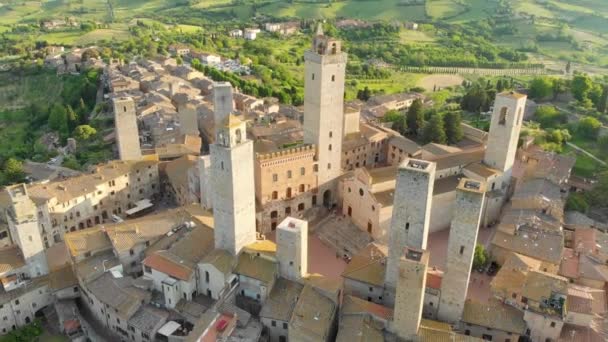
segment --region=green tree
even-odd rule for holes
[[[601,113],[605,113],[607,108],[608,108],[608,85],[603,85],[602,88],[602,94],[601,94],[596,106],[597,110]]]
[[[600,121],[595,118],[590,116],[587,116],[579,120],[577,127],[577,133],[582,136],[588,139],[596,139],[598,135],[600,129],[602,125]]]
[[[81,142],[86,141],[90,139],[97,134],[97,130],[89,125],[81,125],[76,127],[73,134],[76,139]]]
[[[75,170],[80,170],[81,168],[81,166],[77,159],[73,156],[67,156],[63,161],[62,166],[65,167]]]
[[[18,160],[13,158],[8,158],[4,164],[4,176],[7,182],[12,183],[22,182],[25,176],[25,171],[24,171],[22,162]]]
[[[443,120],[441,115],[437,114],[432,116],[428,122],[424,126],[422,136],[424,142],[428,143],[435,142],[433,143],[445,144],[447,141],[447,137],[444,126]]]
[[[593,88],[593,83],[591,79],[588,75],[579,73],[574,76],[571,83],[571,90],[574,97],[576,99],[579,101],[584,101],[587,97],[589,91]]]
[[[544,105],[538,107],[535,112],[535,120],[540,124],[542,128],[549,128],[558,126],[567,122],[567,115],[560,112],[553,106]]]
[[[79,122],[78,116],[77,114],[69,104],[66,108],[67,117],[68,123],[68,128],[69,132],[71,132],[75,129]]]
[[[588,212],[590,206],[586,199],[584,195],[580,193],[572,192],[568,197],[566,203],[565,209],[571,211],[578,211],[582,213],[587,213],[587,210]]]
[[[406,125],[408,128],[410,133],[417,135],[422,128],[424,124],[424,120],[423,105],[421,99],[416,99],[409,108],[407,113],[406,120]]]
[[[489,258],[488,252],[486,251],[484,246],[480,244],[477,244],[474,251],[473,268],[477,269],[481,268],[485,266]]]
[[[69,130],[68,125],[68,117],[66,109],[62,105],[55,103],[51,108],[48,121],[49,127],[57,132],[61,135],[67,136]]]
[[[462,121],[460,112],[450,111],[443,116],[445,128],[445,132],[447,137],[447,142],[450,144],[455,144],[462,140],[464,135],[463,130],[461,125],[461,121]]]
[[[532,80],[530,84],[529,95],[532,98],[537,99],[541,99],[546,98],[552,95],[553,87],[553,81],[548,77],[543,76],[541,77],[537,77]]]

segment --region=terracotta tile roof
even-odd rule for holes
[[[107,250],[112,248],[112,244],[105,231],[100,227],[93,227],[95,228],[86,229],[65,234],[64,237],[68,249],[72,257],[78,257],[88,253],[92,253],[100,251]]]
[[[341,310],[341,315],[360,314],[368,314],[373,316],[377,319],[381,319],[387,321],[392,319],[393,315],[393,310],[390,308],[349,295],[346,295],[343,300]]]
[[[568,291],[567,309],[574,312],[590,314],[596,314],[601,315],[606,313],[606,295],[605,290],[601,289],[591,288],[590,287],[573,284],[569,284]]]
[[[392,136],[389,140],[389,145],[392,145],[399,149],[403,150],[403,152],[407,153],[413,156],[418,154],[421,150],[421,146],[415,142],[402,136]]]
[[[103,275],[87,284],[88,291],[95,296],[98,300],[116,310],[122,318],[128,319],[141,307],[142,303],[150,299],[150,292],[138,288],[133,285],[133,279],[129,277],[115,278],[111,272],[105,272]]]
[[[574,242],[573,249],[578,252],[588,254],[594,253],[597,249],[596,235],[597,231],[596,229],[588,228],[577,228],[574,233]]]
[[[52,198],[56,198],[58,203],[63,203],[69,200],[94,192],[97,186],[141,168],[149,166],[155,167],[158,162],[150,161],[111,161],[109,163],[97,166],[94,173],[89,173],[59,181],[41,184],[36,184],[28,187],[28,193],[34,201],[47,201]]]
[[[595,260],[591,256],[587,255],[582,255],[579,257],[578,274],[579,278],[583,278],[605,282],[608,282],[608,266],[599,262]]]
[[[384,340],[382,328],[375,323],[371,317],[363,315],[348,315],[340,317],[339,328],[338,334],[336,337],[336,342],[376,342]]]
[[[579,272],[578,274],[579,258],[573,250],[569,248],[564,248],[564,255],[561,261],[559,272],[558,271],[559,275],[569,278],[575,279],[578,278]]]
[[[67,265],[62,268],[49,273],[49,287],[53,290],[61,290],[70,287],[78,286],[78,281],[74,272],[71,265]]]
[[[427,159],[430,161],[436,162],[436,170],[441,170],[448,169],[456,167],[463,167],[470,164],[482,161],[484,157],[485,153],[485,146],[476,148],[464,150],[460,152],[437,156]]]
[[[337,305],[330,299],[320,293],[312,287],[307,285],[303,289],[300,295],[289,324],[290,336],[292,331],[299,335],[309,336],[313,340],[326,341],[331,331],[332,323],[337,311]]]
[[[204,264],[209,264],[213,265],[216,269],[226,275],[232,272],[233,267],[235,262],[235,257],[226,250],[215,249],[205,256],[201,262],[201,264],[206,263]]]
[[[258,280],[266,284],[272,283],[278,277],[278,263],[265,256],[259,256],[245,252],[241,252],[239,256],[236,268],[235,267],[234,273]]]
[[[291,319],[293,311],[297,302],[299,296],[304,286],[296,282],[283,278],[279,278],[276,282],[265,303],[260,312],[260,317],[274,319],[287,322]]]
[[[523,318],[525,313],[518,309],[500,302],[492,299],[485,303],[469,300],[465,302],[462,320],[463,322],[485,327],[518,334],[524,334],[527,326]]]
[[[531,271],[528,272],[526,281],[522,289],[522,296],[537,302],[541,302],[541,300],[550,298],[552,293],[567,294],[568,280],[563,277],[540,271]]]
[[[11,246],[0,248],[0,274],[4,274],[18,269],[26,265],[22,254],[20,248],[16,245],[11,245]]]
[[[442,281],[443,277],[443,272],[435,270],[429,270],[427,273],[426,283],[426,287],[429,288],[440,290],[441,288]]]
[[[354,255],[342,274],[343,277],[377,286],[381,286],[384,284],[387,250],[382,246],[374,243],[370,243],[358,253]]]
[[[160,272],[181,280],[187,281],[189,280],[193,270],[190,268],[175,261],[171,256],[167,255],[166,251],[159,251],[147,257],[143,261],[144,265]]]
[[[459,334],[454,332],[449,324],[426,319],[421,319],[420,328],[418,334],[418,340],[422,342],[474,342],[481,341],[483,340],[473,337]]]

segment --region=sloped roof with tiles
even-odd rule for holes
[[[578,273],[579,257],[572,249],[568,248],[564,248],[563,258],[562,258],[559,271],[559,275],[569,278],[575,279],[578,278]]]
[[[147,167],[155,167],[158,162],[150,161],[113,161],[96,167],[94,173],[82,175],[55,182],[40,184],[36,184],[28,187],[28,192],[31,198],[35,201],[47,201],[53,198],[57,198],[57,203],[63,203],[69,200],[94,192],[97,186],[101,185],[135,170]]]
[[[608,266],[597,261],[593,259],[593,257],[586,255],[582,255],[579,257],[578,274],[579,277],[604,282],[608,282]]]
[[[592,315],[597,314],[602,314],[606,312],[606,302],[605,291],[601,289],[596,289],[584,286],[572,284],[569,284],[568,288],[567,307],[568,311]]]
[[[495,234],[491,244],[499,247],[543,261],[546,261],[556,265],[560,263],[564,245],[563,238],[561,234],[544,234],[537,239],[534,239],[527,234],[510,235],[499,230]]]
[[[72,257],[78,257],[90,253],[106,250],[112,248],[112,243],[105,231],[105,230],[100,227],[96,227],[68,233],[64,235],[67,247]]]
[[[284,278],[279,278],[276,282],[265,303],[260,312],[260,317],[261,317],[288,322],[291,318],[294,309],[304,285],[298,283]]]
[[[482,340],[474,337],[458,334],[454,332],[449,324],[426,319],[422,319],[420,325],[418,336],[418,341],[423,342],[473,342],[482,341]]]
[[[234,273],[251,278],[259,280],[267,284],[271,283],[277,278],[278,272],[278,264],[264,256],[259,256],[245,252],[240,253]]]
[[[340,318],[338,335],[336,337],[336,342],[376,342],[384,340],[382,328],[379,324],[373,321],[369,316],[363,315],[345,315]]]
[[[469,299],[465,303],[462,318],[463,322],[498,330],[519,334],[523,334],[526,330],[527,326],[524,320],[524,312],[514,307],[502,303],[496,300],[491,299],[485,303],[474,301]]]
[[[469,171],[485,179],[487,179],[499,173],[500,172],[496,170],[491,168],[480,162],[476,162],[478,163],[473,163],[465,167],[465,170]]]
[[[413,156],[419,154],[421,150],[421,146],[415,142],[405,137],[401,136],[392,136],[389,140],[389,145],[395,146],[397,148]],[[393,152],[390,150],[389,148],[389,152]]]
[[[456,167],[463,167],[473,163],[479,162],[483,160],[485,153],[485,147],[480,147],[478,148],[468,149],[460,152],[442,155],[433,157],[427,160],[436,162],[436,169],[441,170],[450,169]]]
[[[71,287],[78,286],[78,281],[73,270],[71,265],[67,265],[59,269],[53,271],[49,273],[49,287],[55,291],[65,289]]]
[[[377,286],[381,286],[384,284],[384,280],[386,267],[386,257],[388,253],[384,246],[374,243],[370,243],[358,253],[354,255],[343,272],[342,277],[358,281]]]
[[[528,272],[526,281],[522,289],[522,296],[537,302],[540,302],[544,299],[548,299],[551,297],[552,293],[567,294],[568,280],[563,277],[540,271],[532,271]]]
[[[219,271],[225,275],[231,273],[233,266],[235,262],[235,257],[227,251],[219,249],[214,249],[202,259],[201,264],[208,264],[212,265]]]
[[[332,300],[326,297],[312,287],[307,285],[303,288],[289,324],[290,328],[290,332],[295,331],[299,334],[308,336],[312,339],[317,340],[326,340],[331,330],[333,319],[336,314],[337,306]]]
[[[366,314],[371,315],[375,317],[375,319],[385,320],[387,321],[392,319],[393,315],[393,310],[390,308],[349,295],[345,295],[343,300],[341,310],[341,315],[349,315]]]
[[[20,249],[17,245],[13,245],[1,248],[0,249],[0,274],[2,274],[16,270],[24,266],[25,262],[22,253]]]
[[[151,305],[144,305],[136,311],[134,315],[129,319],[128,324],[134,327],[143,332],[150,334],[155,332],[164,324],[165,324],[169,317],[169,312],[165,310],[158,309]]]
[[[129,318],[139,309],[143,302],[148,301],[152,295],[148,292],[133,286],[133,279],[129,277],[115,278],[111,272],[106,272],[95,280],[88,283],[87,287],[90,293],[103,303],[118,311],[122,318]]]

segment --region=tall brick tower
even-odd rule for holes
[[[382,300],[388,305],[393,305],[399,277],[400,260],[403,255],[405,247],[420,251],[426,250],[430,218],[431,206],[434,184],[436,164],[432,162],[407,158],[399,167],[395,192],[392,218],[389,235],[389,247],[387,265],[385,276],[385,292]]]
[[[224,102],[214,104],[215,108],[220,111],[215,113],[215,129],[216,139],[214,144],[210,146],[211,172],[211,182],[214,223],[215,248],[227,250],[235,256],[241,251],[242,247],[256,241],[255,212],[255,192],[253,158],[253,142],[246,138],[246,124],[233,114],[227,112],[224,105],[232,102],[232,92],[223,85],[220,85],[221,93],[224,97],[218,96]],[[216,92],[216,101],[218,97]]]
[[[341,51],[341,41],[324,35],[319,25],[310,50],[305,52],[305,82],[304,105],[304,142],[317,146],[317,162],[318,182],[323,198],[323,205],[331,205],[335,199],[335,179],[340,176],[341,154],[344,116],[343,112],[344,102],[344,89],[347,54]]]
[[[440,303],[438,309],[438,318],[443,321],[454,323],[458,322],[461,318],[467,293],[473,259],[485,196],[485,184],[474,180],[462,178],[457,188],[456,201],[454,208],[454,213],[449,234],[446,270],[442,282]]]

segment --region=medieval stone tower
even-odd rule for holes
[[[474,253],[481,217],[485,193],[485,184],[474,180],[462,178],[456,192],[456,202],[454,208],[454,213],[449,234],[446,271],[443,278],[441,289],[441,297],[438,312],[438,318],[443,321],[451,323],[457,323],[461,318],[467,293]]]
[[[484,163],[488,166],[503,172],[503,184],[510,180],[522,124],[526,101],[526,95],[519,94],[514,92],[505,92],[496,95],[494,106],[494,110],[492,115],[486,153],[484,157]]]
[[[317,153],[318,183],[323,195],[323,201],[326,206],[333,201],[331,189],[336,178],[340,176],[341,154],[344,114],[343,115],[345,71],[347,58],[347,54],[341,51],[341,41],[325,36],[319,26],[317,33],[313,40],[312,48],[305,52],[305,83],[304,106],[304,142],[317,146]]]
[[[398,279],[396,293],[394,311],[394,319],[392,329],[401,339],[409,341],[414,339],[417,335],[421,320],[424,301],[424,297],[429,256],[428,252],[410,248],[403,248],[399,260]]]
[[[393,211],[389,235],[389,247],[387,265],[385,276],[385,285],[384,302],[389,306],[394,304],[395,292],[398,283],[399,275],[400,260],[406,247],[421,251],[426,250],[429,227],[431,207],[431,202],[433,194],[436,164],[432,162],[414,159],[405,159],[399,168],[394,198]],[[424,292],[424,286],[420,290]]]
[[[187,103],[178,107],[178,117],[180,125],[180,133],[186,135],[194,135],[199,136],[200,134],[198,126],[198,122],[197,109],[192,103]]]
[[[115,124],[115,132],[119,155],[120,160],[137,160],[141,159],[141,151],[139,139],[139,134],[134,100],[129,97],[122,97],[113,99],[113,104]]]
[[[253,156],[253,142],[246,139],[246,124],[233,114],[226,111],[226,103],[232,103],[232,93],[230,89],[226,91],[225,85],[219,85],[220,92],[216,91],[215,99],[223,102],[215,103],[215,108],[221,111],[215,113],[215,131],[216,139],[214,144],[210,146],[212,203],[213,203],[215,248],[227,250],[235,256],[241,251],[242,247],[256,241],[255,212],[255,200]],[[218,96],[219,92],[225,96]]]
[[[308,273],[308,222],[303,220],[287,217],[279,225],[277,229],[277,259],[279,262],[279,269],[280,275],[290,280],[297,281]]]
[[[38,221],[37,208],[33,201],[29,198],[25,184],[20,184],[6,188],[12,204],[7,212],[7,219],[11,236],[14,242],[20,247],[26,264],[28,265],[30,277],[38,277],[49,273],[44,247],[39,229]]]

